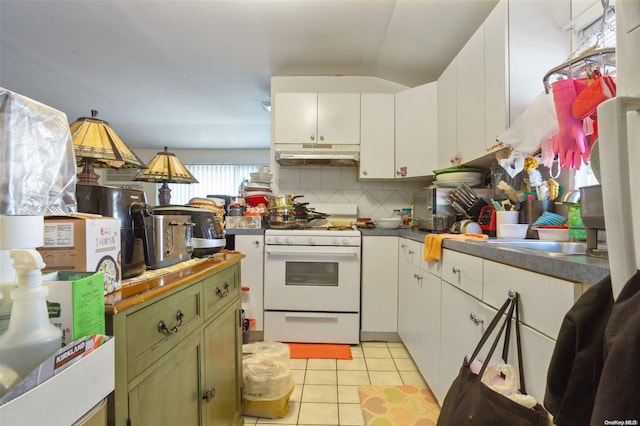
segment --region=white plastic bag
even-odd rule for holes
[[[518,381],[518,376],[514,367],[508,364],[500,364],[487,367],[481,379],[483,383],[493,390],[511,399],[515,402],[528,408],[533,408],[537,403],[536,399],[532,396],[519,393],[518,390],[519,386]]]

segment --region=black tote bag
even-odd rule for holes
[[[443,402],[437,425],[446,426],[476,425],[481,426],[493,425],[516,426],[546,426],[550,424],[550,418],[548,413],[539,403],[531,409],[517,403],[493,390],[480,381],[493,354],[501,336],[505,335],[503,351],[503,360],[507,361],[511,322],[515,310],[515,324],[518,361],[520,380],[520,392],[525,395],[525,391],[520,336],[520,329],[518,308],[519,294],[515,293],[514,297],[507,299],[486,330],[470,358],[464,360],[458,375],[450,387]],[[502,324],[488,353],[486,359],[479,374],[471,373],[470,366],[477,356],[493,331],[502,318],[503,320]],[[507,315],[503,318],[505,311]]]

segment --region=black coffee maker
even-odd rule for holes
[[[139,275],[146,270],[143,241],[134,235],[134,223],[130,208],[132,203],[146,203],[146,197],[143,191],[130,188],[123,188],[95,185],[76,184],[76,195],[79,212],[98,214],[115,218],[120,221],[121,231],[121,267],[123,279],[131,278]]]

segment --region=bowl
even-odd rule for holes
[[[268,197],[261,195],[250,195],[252,196],[247,196],[245,197],[247,205],[254,207],[258,206],[262,204],[266,206],[268,203]]]
[[[394,217],[390,218],[380,218],[375,220],[376,226],[381,229],[395,229],[399,228],[402,222],[402,218],[398,217]]]
[[[538,238],[541,240],[564,241],[569,241],[569,232],[568,227],[534,227],[533,229],[538,232]]]
[[[525,239],[529,226],[528,224],[498,224],[496,227],[496,234],[497,238],[512,239]]]

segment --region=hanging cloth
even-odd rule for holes
[[[640,271],[637,271],[633,277],[626,283],[615,302],[605,329],[604,354],[604,365],[597,391],[591,421],[592,426],[607,424],[615,424],[611,421],[619,420],[625,424],[636,424],[640,419],[640,286]],[[629,419],[630,423],[624,423]]]
[[[613,305],[612,289],[610,275],[598,283],[589,288],[566,314],[561,326],[548,369],[546,392],[544,398],[544,406],[554,417],[554,423],[558,425],[585,425],[589,424],[603,365],[604,330]]]

